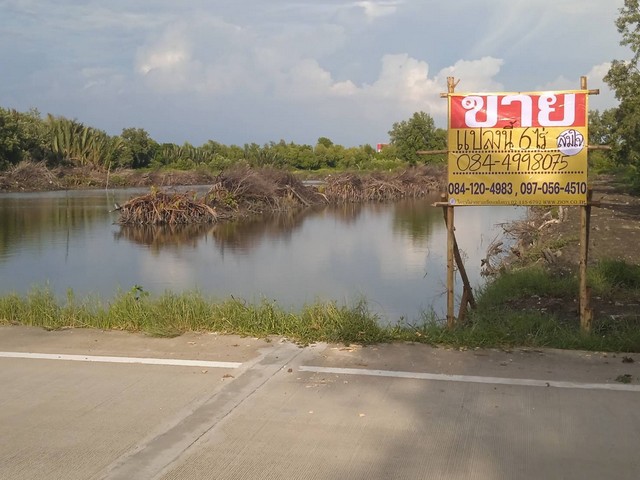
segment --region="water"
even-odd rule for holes
[[[107,298],[138,285],[153,293],[197,290],[208,296],[220,299],[232,296],[256,303],[264,298],[275,300],[283,307],[296,309],[308,302],[331,300],[350,306],[366,297],[370,309],[381,315],[383,321],[396,322],[401,316],[409,321],[419,320],[421,312],[433,310],[442,317],[446,308],[446,232],[441,209],[430,206],[436,198],[393,203],[328,207],[213,226],[192,226],[185,229],[148,227],[138,228],[116,226],[117,213],[109,213],[113,206],[147,190],[123,190],[54,192],[0,195],[0,295],[11,292],[26,293],[34,286],[47,286],[62,298],[70,287],[79,296],[94,294]],[[480,262],[492,240],[501,235],[499,224],[523,216],[523,209],[510,207],[469,207],[456,209],[456,234],[471,281],[477,286],[481,283]]]

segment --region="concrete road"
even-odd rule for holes
[[[411,344],[382,345],[362,348],[323,345],[301,348],[275,338],[271,341],[207,334],[158,339],[124,333],[89,330],[47,331],[21,327],[0,327],[0,479],[386,479],[640,479],[640,356],[555,351],[458,351]],[[630,375],[629,385],[616,380],[620,375]]]

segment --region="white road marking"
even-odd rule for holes
[[[357,375],[383,377],[457,382],[522,386],[597,390],[607,390],[640,392],[640,385],[634,385],[618,383],[589,383],[549,380],[542,380],[515,378],[494,377],[459,375],[438,374],[430,373],[396,371],[325,367],[310,366],[300,366],[299,370],[305,372],[321,373],[343,375]]]
[[[171,366],[180,366],[235,369],[241,367],[243,363],[235,362],[209,361],[201,360],[166,359],[158,358],[129,357],[107,356],[74,355],[64,354],[51,354],[37,353],[15,352],[0,352],[0,357],[9,358],[39,359],[48,360],[80,361],[85,362],[117,363],[134,364],[162,365]]]

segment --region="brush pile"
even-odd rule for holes
[[[13,166],[9,170],[0,177],[0,191],[43,191],[60,189],[63,185],[58,177],[61,169],[49,170],[43,162],[37,163],[27,161],[23,161]]]
[[[326,188],[324,192],[331,203],[352,203],[393,201],[405,198],[417,198],[439,190],[442,173],[432,168],[423,167],[392,174],[375,173],[368,175],[343,174],[328,178]]]
[[[280,211],[298,207],[306,207],[327,202],[326,197],[318,192],[315,188],[304,185],[300,180],[290,173],[284,171],[272,169],[254,169],[247,167],[241,167],[220,173],[207,196],[207,202],[218,210],[228,215],[236,215],[240,212],[250,215],[262,213],[266,211]]]
[[[209,223],[270,212],[280,212],[329,203],[337,204],[392,201],[400,199],[421,197],[440,188],[442,170],[427,167],[417,168],[394,174],[377,173],[368,175],[340,174],[328,178],[322,190],[305,184],[292,174],[284,171],[266,168],[254,169],[247,167],[238,167],[221,173],[216,177],[210,190],[200,198],[191,193],[165,193],[154,190],[149,194],[131,199],[119,208],[120,216],[118,223],[122,225],[175,225]]]
[[[218,215],[214,209],[203,201],[198,199],[194,193],[169,193],[153,190],[149,194],[133,198],[117,208],[120,212],[119,224],[124,225],[179,225],[197,223],[212,223],[218,221]]]

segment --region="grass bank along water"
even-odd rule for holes
[[[298,311],[287,311],[272,301],[265,300],[257,304],[248,304],[238,299],[212,300],[197,292],[152,296],[137,287],[106,300],[94,297],[78,299],[70,291],[65,301],[59,301],[48,289],[35,289],[25,295],[9,295],[0,297],[0,324],[38,326],[48,329],[75,328],[115,329],[161,336],[174,336],[189,332],[213,332],[261,337],[282,336],[302,344],[319,342],[371,344],[383,342],[406,341],[465,348],[510,348],[515,347],[538,348],[567,348],[603,351],[640,352],[640,329],[631,322],[620,322],[600,327],[591,335],[583,335],[569,322],[533,309],[520,309],[511,301],[530,288],[537,288],[541,282],[553,287],[542,273],[523,271],[501,277],[494,286],[482,296],[471,323],[450,329],[433,317],[426,316],[420,324],[412,325],[401,323],[381,327],[378,317],[370,312],[365,301],[349,307],[330,303],[310,304]],[[495,298],[497,291],[503,297]]]

